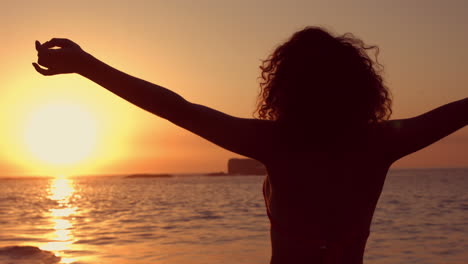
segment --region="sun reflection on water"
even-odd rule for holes
[[[56,206],[49,209],[50,218],[52,223],[54,231],[49,234],[48,240],[50,241],[39,247],[42,249],[54,252],[57,256],[61,256],[67,250],[71,250],[71,246],[75,240],[75,239],[71,231],[73,227],[73,223],[69,220],[76,212],[77,208],[72,206],[69,200],[73,197],[75,190],[73,186],[73,180],[65,177],[57,177],[59,178],[52,179],[50,185],[48,198],[56,202]],[[61,263],[70,263],[75,261],[74,259],[62,257]]]
[[[56,201],[60,203],[68,203],[70,198],[74,192],[73,184],[71,179],[60,177],[58,178],[53,179],[49,190],[49,194],[50,194],[49,198]]]

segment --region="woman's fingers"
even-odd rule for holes
[[[41,43],[40,42],[36,40],[35,43],[35,47],[38,52],[40,51],[41,47]]]
[[[53,38],[49,41],[47,41],[42,44],[40,42],[36,40],[35,43],[35,47],[38,52],[44,51],[46,50],[50,50],[50,49],[55,47],[64,48],[74,46],[80,47],[77,44],[72,41],[68,39],[60,38]]]
[[[38,53],[38,64],[45,67],[49,68],[54,65],[55,65],[60,62],[63,52],[62,50],[58,49],[43,49],[43,47],[39,48],[41,49]]]
[[[74,43],[68,39],[60,38],[53,38],[49,41],[48,41],[41,45],[41,48],[48,49],[55,47],[59,47],[62,48],[67,47]]]
[[[38,51],[38,58],[37,63],[33,63],[33,65],[36,70],[37,71],[43,75],[53,75],[59,73],[54,70],[56,65],[57,65],[61,50],[46,49],[43,43],[41,46],[40,42],[36,41],[36,48]],[[42,66],[47,68],[47,69],[40,67]]]
[[[50,54],[47,52],[41,52],[43,51],[39,52],[38,57],[37,63],[42,66],[50,68],[48,67],[50,67],[52,63],[52,59]]]
[[[36,63],[32,63],[32,64],[37,72],[38,72],[43,75],[48,76],[56,74],[53,70],[49,69],[45,69],[41,67]]]
[[[66,39],[58,38],[54,38],[42,44],[38,41],[35,42],[35,46],[37,51],[38,60],[33,65],[36,70],[43,75],[52,75],[66,73],[71,73],[76,71],[76,69],[79,65],[79,58],[84,53],[79,46],[70,40]],[[58,49],[54,49],[54,47],[59,47]]]

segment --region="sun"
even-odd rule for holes
[[[66,102],[51,102],[39,106],[31,111],[24,124],[24,134],[23,141],[27,149],[35,158],[48,165],[65,166],[74,165],[83,161],[89,157],[95,150],[97,141],[97,122],[95,117],[82,105],[76,103]]]

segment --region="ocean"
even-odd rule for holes
[[[269,263],[270,254],[269,223],[265,212],[262,189],[263,176],[193,176],[181,175],[168,178],[127,178],[120,176],[103,176],[99,177],[0,179],[0,264],[50,264],[54,263],[95,264],[130,264],[155,263],[159,264],[246,263]],[[389,174],[376,210],[366,251],[365,264],[411,263],[424,264],[468,264],[468,169],[392,169]]]

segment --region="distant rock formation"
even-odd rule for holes
[[[166,178],[173,177],[173,175],[169,174],[133,174],[131,175],[125,176],[125,178]]]
[[[207,173],[204,175],[211,176],[224,176],[229,175],[224,172],[213,172],[211,173]]]
[[[233,158],[228,160],[228,174],[235,175],[266,175],[266,169],[264,165],[260,162],[256,160],[250,159],[245,159]]]

